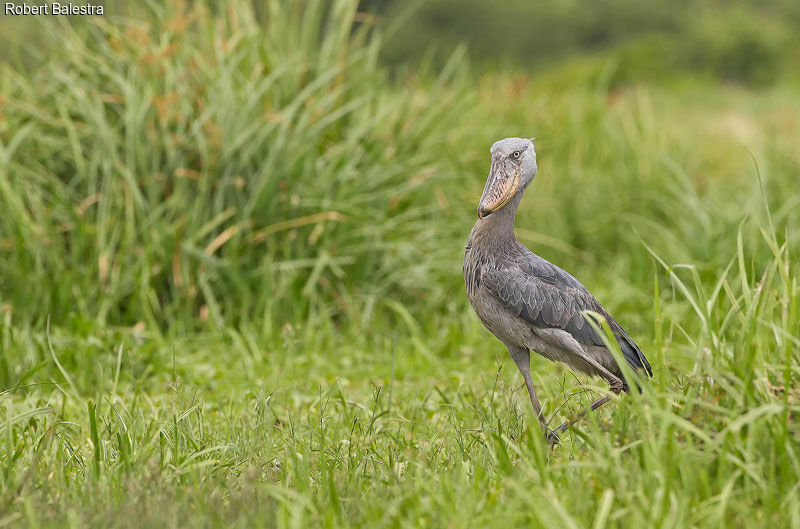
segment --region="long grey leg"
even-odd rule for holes
[[[544,432],[551,444],[558,441],[556,436],[554,441],[547,427],[547,422],[542,411],[530,374],[530,353],[528,348],[508,346],[508,349],[518,369],[522,375],[531,400],[534,412],[541,425]]]
[[[607,395],[596,400],[588,407],[584,409],[577,414],[575,416],[564,422],[552,431],[555,435],[566,430],[590,412],[595,410],[612,399]]]
[[[557,340],[559,344],[567,348],[573,354],[579,357],[596,370],[597,374],[607,380],[611,387],[611,391],[616,394],[619,394],[624,386],[622,380],[603,366],[584,350],[576,340],[563,331],[557,330],[547,330],[552,332],[542,332]],[[575,416],[561,424],[553,431],[553,435],[557,436],[557,434],[566,430],[591,411],[595,410],[610,400],[610,396],[606,395],[596,400],[588,407],[584,409]]]

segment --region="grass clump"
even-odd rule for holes
[[[2,267],[6,271],[0,291],[16,311],[42,321],[47,314],[59,322],[77,320],[130,325],[140,321],[159,329],[208,318],[215,324],[269,319],[275,307],[297,319],[312,313],[353,315],[381,295],[411,296],[422,291],[412,277],[433,241],[410,242],[433,217],[427,207],[438,147],[446,140],[453,110],[460,106],[458,92],[442,85],[455,71],[446,71],[426,90],[403,91],[391,88],[376,61],[379,42],[367,26],[354,22],[354,2],[268,3],[262,27],[249,5],[240,1],[214,13],[206,6],[151,7],[145,19],[115,23],[102,19],[90,28],[57,27],[57,50],[34,75],[8,71],[4,85],[3,172]],[[50,286],[25,293],[15,286],[27,281]]]

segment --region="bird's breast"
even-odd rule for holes
[[[471,303],[480,286],[482,268],[486,266],[488,261],[485,255],[481,252],[479,248],[475,248],[468,244],[465,248],[465,255],[462,270],[465,282],[465,286],[468,297]]]
[[[529,326],[500,303],[481,281],[482,274],[488,269],[496,268],[498,264],[496,259],[490,253],[482,252],[480,248],[467,246],[465,254],[463,271],[467,296],[470,303],[480,320],[489,331],[506,344],[522,345],[531,333]]]

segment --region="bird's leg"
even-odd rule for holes
[[[590,365],[598,371],[600,375],[608,381],[611,387],[612,392],[617,395],[622,391],[623,383],[621,379],[609,371],[589,355],[584,352],[578,345],[581,351],[580,356]],[[606,395],[596,400],[588,407],[579,412],[578,414],[563,423],[554,430],[556,434],[564,431],[570,427],[576,422],[590,412],[595,410],[610,400],[612,396]]]
[[[603,366],[582,348],[576,341],[572,340],[572,342],[566,344],[570,351],[579,357],[596,370],[598,374],[609,382],[613,393],[618,395],[622,390],[624,386],[622,380]],[[595,410],[610,400],[612,396],[606,395],[596,400],[589,406],[570,419],[566,421],[556,428],[552,433],[555,435],[566,430],[591,411]]]
[[[551,445],[559,441],[554,432],[550,432],[547,427],[547,422],[542,411],[530,374],[530,354],[528,348],[516,347],[507,347],[510,353],[523,378],[530,397],[534,412],[547,438]]]
[[[588,407],[584,409],[577,414],[575,416],[564,422],[552,431],[555,435],[566,430],[590,412],[598,408],[607,402],[611,400],[611,396],[607,395],[596,400]]]

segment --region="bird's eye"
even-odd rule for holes
[[[512,155],[515,158],[519,158],[521,154],[520,151],[514,151]]]

